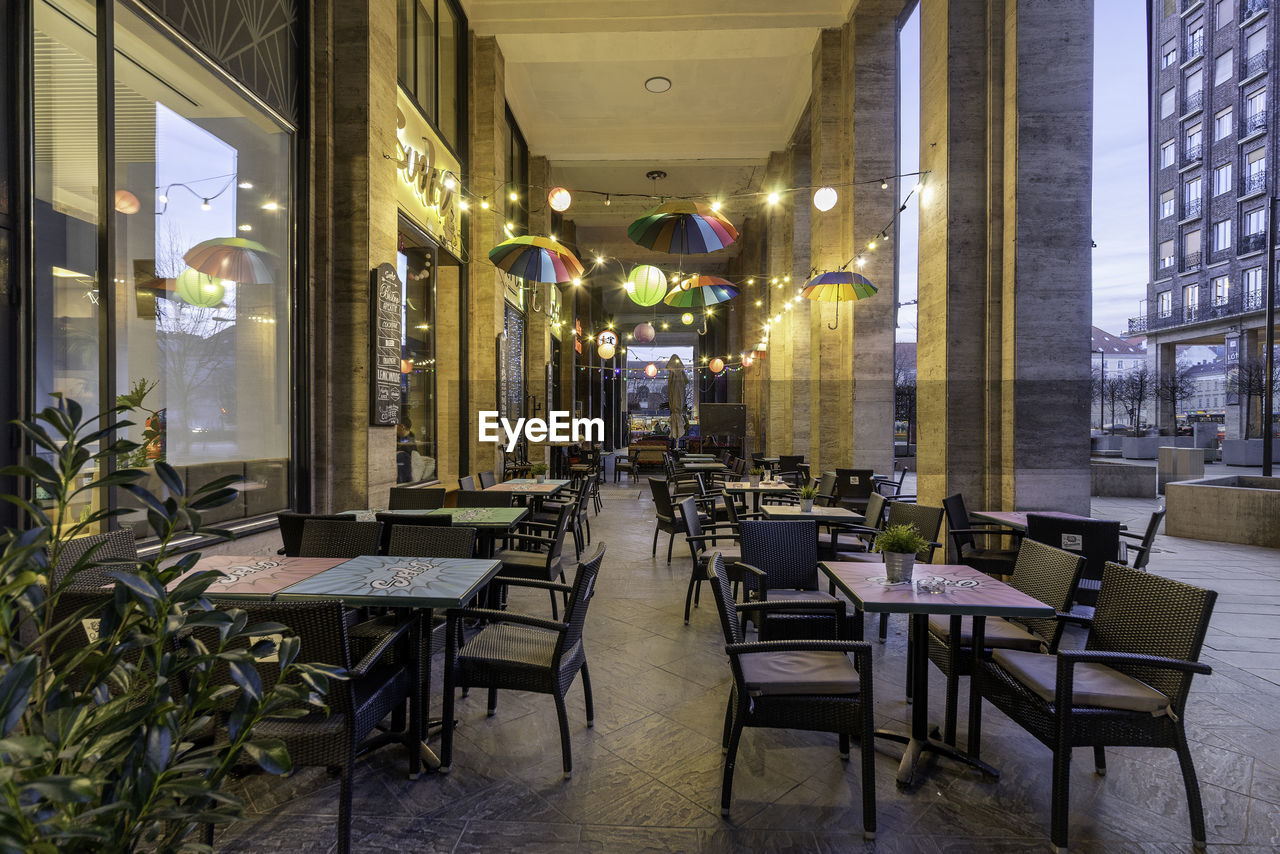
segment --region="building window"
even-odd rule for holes
[[[465,32],[463,19],[453,0],[397,0],[398,66],[399,83],[449,144],[456,149],[460,147],[460,76],[461,48]]]
[[[1191,59],[1201,55],[1204,51],[1204,36],[1202,22],[1198,21],[1192,24],[1188,32],[1187,43],[1187,51],[1186,55],[1187,59]]]
[[[1262,303],[1261,285],[1262,267],[1254,267],[1244,270],[1242,274],[1244,309],[1258,308]]]
[[[1246,57],[1252,57],[1264,54],[1266,49],[1266,28],[1260,28],[1248,34],[1246,41]]]
[[[1198,68],[1186,75],[1184,113],[1189,113],[1201,109],[1203,105],[1203,86],[1204,74],[1202,70]]]
[[[1184,320],[1195,320],[1198,307],[1199,285],[1197,284],[1186,285],[1182,290],[1182,294],[1184,314]]]
[[[1230,282],[1229,277],[1224,276],[1212,278],[1211,283],[1213,305],[1218,306],[1225,305],[1229,297],[1230,287]]]
[[[1161,64],[1161,68],[1167,68],[1176,64],[1177,60],[1177,54],[1176,39],[1170,39],[1162,45]]]
[[[1232,192],[1233,188],[1232,183],[1232,164],[1228,162],[1214,169],[1213,174],[1213,193],[1215,196],[1227,193]]]
[[[1170,240],[1160,242],[1159,255],[1159,269],[1166,270],[1173,267],[1175,262],[1175,241]]]
[[[1184,186],[1184,206],[1183,219],[1199,216],[1202,210],[1202,179],[1198,176],[1187,180]]]
[[[1243,192],[1249,194],[1262,191],[1266,188],[1266,147],[1261,147],[1246,153],[1246,169]]]
[[[161,459],[174,466],[189,491],[231,473],[246,479],[235,501],[203,514],[208,524],[267,514],[289,508],[292,421],[291,328],[294,136],[195,57],[174,48],[146,21],[121,2],[114,8],[115,33],[95,35],[92,3],[33,4],[36,55],[32,85],[35,120],[33,225],[35,300],[34,398],[43,407],[52,391],[79,400],[89,417],[116,403],[111,395],[148,390],[127,436],[143,447],[115,463],[149,470]],[[115,125],[107,128],[117,184],[104,190],[115,198],[110,270],[97,269],[99,173],[96,37],[131,46],[164,45],[143,55],[115,52]],[[140,536],[151,535],[144,504],[120,491],[118,524]],[[162,488],[154,473],[142,485]]]
[[[1195,124],[1187,129],[1185,133],[1185,158],[1190,161],[1199,159],[1202,155],[1203,141],[1202,124]]]
[[[1215,68],[1214,85],[1220,85],[1231,80],[1233,73],[1233,51],[1229,50],[1218,56],[1215,63]]]
[[[396,461],[397,483],[409,483],[436,480],[438,476],[435,333],[436,327],[435,311],[438,251],[433,243],[414,227],[402,221],[397,256],[397,269],[402,289],[401,372],[400,412],[397,426]]]
[[[1175,212],[1175,190],[1169,190],[1161,194],[1160,211],[1160,218],[1165,218],[1173,216]]]
[[[1165,91],[1161,95],[1161,118],[1167,118],[1173,115],[1175,104],[1175,89],[1170,89]]]
[[[1161,318],[1168,318],[1172,315],[1171,291],[1162,291],[1157,294],[1157,316]]]
[[[1220,28],[1232,22],[1234,14],[1234,0],[1219,0],[1215,5],[1215,19],[1217,28]]]
[[[1247,95],[1245,102],[1245,125],[1242,129],[1242,133],[1247,134],[1266,129],[1266,88],[1263,87]]]
[[[1169,140],[1161,144],[1160,151],[1160,167],[1163,168],[1173,166],[1175,161],[1176,144],[1174,140]]]
[[[1215,114],[1214,125],[1214,137],[1215,141],[1221,141],[1227,139],[1231,136],[1233,128],[1232,119],[1232,109],[1229,107]]]
[[[1213,224],[1213,242],[1212,249],[1215,253],[1231,249],[1231,219],[1219,220]]]
[[[1246,236],[1259,235],[1263,235],[1265,231],[1265,208],[1260,207],[1244,213],[1244,232]]]
[[[1202,250],[1202,233],[1200,229],[1195,229],[1183,235],[1183,270],[1190,270],[1197,269],[1201,266]]]

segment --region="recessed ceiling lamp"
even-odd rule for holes
[[[661,76],[654,76],[646,80],[644,84],[647,91],[657,94],[664,93],[670,90],[672,86],[671,79]]]

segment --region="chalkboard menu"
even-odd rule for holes
[[[394,266],[384,262],[373,271],[373,292],[371,302],[371,342],[372,346],[371,403],[371,421],[373,425],[394,425],[398,420],[401,398],[401,342],[402,286]]]

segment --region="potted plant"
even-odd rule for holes
[[[543,463],[536,463],[530,466],[530,470],[538,484],[545,483],[545,477],[548,470],[547,464]]]
[[[914,524],[888,525],[875,537],[873,549],[883,554],[887,579],[893,583],[911,581],[914,562],[917,553],[928,545]]]
[[[812,511],[814,500],[817,495],[817,490],[816,486],[810,485],[799,487],[798,493],[800,500],[801,511],[807,513]]]
[[[760,467],[754,467],[749,470],[749,480],[751,487],[758,487],[764,470]]]

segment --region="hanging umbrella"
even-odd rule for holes
[[[269,257],[275,254],[258,242],[238,237],[228,237],[203,241],[186,252],[183,259],[188,266],[207,275],[243,284],[269,284],[275,281],[271,272]]]
[[[710,306],[725,302],[738,295],[738,290],[732,283],[720,277],[707,275],[697,275],[681,281],[673,285],[663,300],[667,305],[684,308]]]
[[[490,260],[500,269],[516,277],[530,281],[549,283],[566,283],[585,274],[583,266],[570,250],[548,237],[536,235],[525,235],[507,239],[493,247],[489,253]]]
[[[803,295],[809,300],[828,302],[838,302],[857,300],[874,295],[878,289],[866,277],[854,272],[839,271],[823,273],[811,279],[803,290]],[[828,324],[828,329],[837,329],[839,321],[839,308],[837,304],[836,324]]]
[[[628,237],[638,245],[670,254],[696,254],[713,252],[722,249],[736,241],[739,233],[729,220],[708,206],[689,201],[672,201],[658,205],[633,222],[628,229]]]
[[[671,437],[676,441],[682,438],[687,428],[684,411],[686,390],[688,383],[683,364],[678,355],[672,355],[666,365],[668,373],[667,381],[668,403],[670,414]]]

